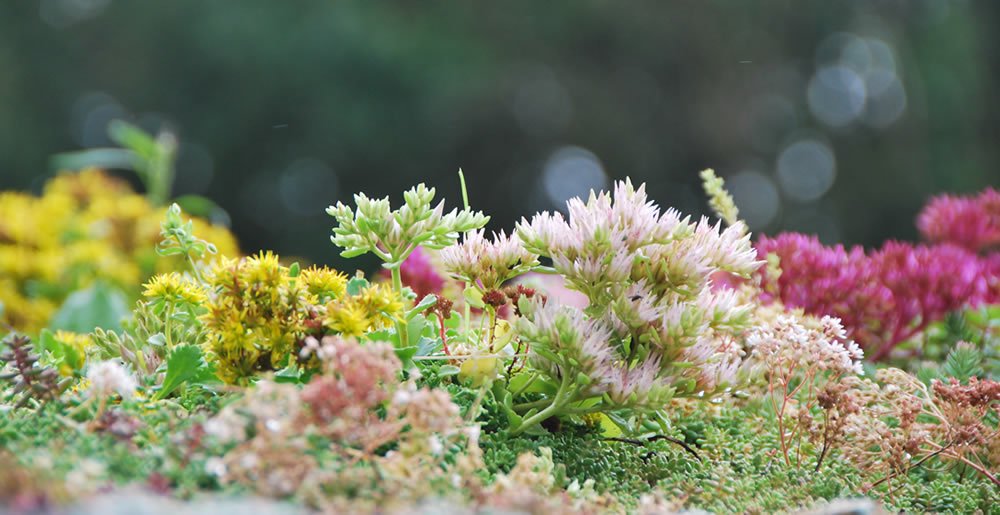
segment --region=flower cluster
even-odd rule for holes
[[[976,195],[964,197],[949,195],[944,195],[933,198],[924,208],[917,218],[917,226],[925,239],[932,242],[949,243],[960,246],[972,252],[977,252],[1000,247],[1000,192],[992,188],[988,188]]]
[[[103,361],[89,365],[86,377],[89,383],[87,393],[90,397],[99,398],[105,398],[116,394],[127,400],[133,397],[137,388],[136,379],[116,361]]]
[[[38,333],[68,294],[99,279],[107,281],[137,296],[139,284],[156,273],[177,269],[180,264],[175,260],[157,260],[154,249],[164,211],[150,204],[146,198],[132,191],[126,183],[112,178],[97,170],[88,170],[75,174],[61,174],[48,182],[41,197],[12,192],[0,193],[0,302],[5,306],[0,319],[28,333]],[[216,243],[220,251],[234,255],[239,252],[234,239],[227,230],[196,220],[192,223],[198,232]]]
[[[486,239],[482,230],[474,230],[466,233],[461,243],[444,249],[441,253],[442,267],[455,278],[476,285],[486,292],[497,289],[507,281],[529,271],[539,265],[538,256],[526,251],[518,238],[508,236],[502,232],[494,234],[492,240]]]
[[[219,363],[219,377],[228,382],[238,382],[260,371],[275,369],[292,363],[307,335],[339,334],[356,336],[388,326],[402,316],[403,300],[385,284],[371,284],[360,278],[354,279],[349,292],[347,276],[326,268],[311,268],[299,271],[281,265],[276,255],[267,252],[239,260],[223,260],[215,264],[207,275],[209,294],[202,319],[207,330],[207,342],[212,358]]]
[[[786,372],[775,378],[781,386],[790,386],[792,378],[788,371],[795,372],[811,370],[813,374],[820,372],[829,372],[835,375],[863,374],[861,363],[863,353],[856,343],[848,339],[839,319],[825,316],[818,320],[808,317],[797,317],[790,315],[778,315],[774,323],[754,328],[747,339],[753,359],[764,365],[770,376],[775,372]]]
[[[381,329],[388,326],[401,318],[404,306],[402,298],[395,293],[388,284],[378,283],[366,287],[354,295],[343,295],[333,299],[325,304],[325,310],[324,327],[340,334],[355,336],[360,336],[370,331]]]
[[[611,496],[598,494],[593,487],[594,479],[588,479],[581,485],[577,480],[564,489],[556,479],[557,472],[551,449],[543,447],[538,449],[538,455],[525,453],[518,456],[516,464],[509,473],[498,475],[494,483],[477,494],[477,502],[480,506],[504,512],[560,514],[603,513],[621,512],[625,509]]]
[[[779,314],[770,323],[754,328],[746,340],[751,350],[751,358],[764,373],[768,382],[768,396],[777,421],[779,441],[786,464],[792,464],[793,448],[805,438],[816,434],[812,411],[819,404],[823,404],[823,393],[830,384],[839,384],[842,376],[851,377],[863,373],[861,362],[864,355],[855,342],[848,340],[839,320],[828,316],[818,319],[808,316],[795,316],[791,314]],[[830,444],[832,417],[826,417],[822,451],[818,459],[817,468],[821,465]],[[794,452],[798,462],[801,458],[801,452]]]
[[[445,278],[439,271],[432,259],[431,252],[421,247],[417,247],[403,263],[400,267],[401,278],[403,285],[411,288],[415,294],[418,302],[427,295],[441,293],[445,287]],[[388,271],[383,271],[383,275],[388,278],[390,275]]]
[[[721,271],[748,278],[759,265],[742,221],[725,229],[704,219],[693,224],[673,210],[663,212],[646,197],[644,186],[636,188],[627,180],[616,184],[613,194],[592,192],[586,203],[577,197],[568,202],[569,220],[559,214],[541,213],[518,224],[517,231],[527,251],[552,259],[554,269],[564,277],[568,286],[586,295],[590,304],[583,312],[545,307],[525,310],[526,318],[519,326],[523,339],[531,345],[535,365],[558,384],[565,384],[564,398],[554,399],[552,406],[580,401],[591,395],[608,393],[594,410],[628,406],[656,406],[673,394],[703,394],[723,387],[733,380],[743,356],[743,333],[751,324],[751,307],[732,290],[712,288],[711,274]],[[545,410],[535,416],[552,415]]]
[[[986,262],[971,252],[953,245],[916,245],[889,241],[879,250],[867,253],[861,247],[825,246],[815,237],[787,232],[776,237],[761,237],[756,250],[762,255],[777,256],[779,269],[769,267],[759,270],[764,301],[779,300],[787,306],[804,309],[808,314],[839,316],[852,337],[862,345],[873,360],[884,359],[896,345],[911,338],[952,310],[997,299],[997,292],[991,284]]]
[[[889,368],[877,371],[878,384],[870,381],[861,382],[837,396],[831,404],[845,414],[843,445],[845,457],[865,472],[881,478],[868,485],[869,489],[885,482],[890,488],[893,481],[927,460],[936,458],[963,463],[1000,487],[1000,481],[995,472],[997,468],[996,442],[1000,435],[996,420],[1000,409],[1000,383],[973,378],[965,385],[955,380],[933,382],[930,388],[913,376],[899,369]]]
[[[284,366],[289,356],[295,355],[295,346],[306,330],[305,323],[310,314],[306,287],[290,275],[288,268],[280,264],[277,256],[269,252],[236,261],[225,259],[216,263],[206,277],[210,293],[203,319],[208,333],[207,338],[208,349],[219,364],[219,377],[225,381],[234,382],[250,376],[260,370]]]
[[[395,502],[412,502],[434,494],[434,483],[450,484],[452,475],[463,467],[464,459],[447,460],[465,442],[475,447],[477,433],[466,428],[447,392],[416,387],[412,382],[400,383],[399,376],[401,365],[389,343],[371,342],[364,345],[338,337],[328,337],[310,343],[310,350],[323,362],[322,371],[303,388],[266,381],[259,382],[242,401],[223,410],[205,426],[212,438],[235,445],[211,467],[223,482],[240,482],[266,495],[281,497],[296,494],[319,507],[333,509],[329,503],[346,502],[358,495],[367,503],[389,498]],[[468,463],[463,473],[471,473],[479,463]],[[322,464],[314,457],[321,452],[329,457]],[[379,451],[387,444],[394,444],[390,452]]]
[[[431,249],[440,249],[452,244],[457,240],[459,234],[485,225],[489,218],[480,213],[467,210],[444,213],[444,201],[432,206],[436,190],[420,184],[403,193],[404,203],[398,210],[392,210],[388,197],[381,199],[371,199],[362,193],[354,195],[356,210],[340,202],[326,211],[336,219],[338,225],[333,229],[332,242],[343,249],[342,256],[351,257],[373,252],[389,266],[398,267],[419,245]]]

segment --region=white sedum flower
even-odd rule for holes
[[[133,398],[137,387],[136,379],[117,361],[109,360],[92,364],[88,369],[86,376],[90,384],[88,395],[92,397],[106,397],[117,394],[126,400]]]
[[[863,353],[856,343],[846,339],[846,333],[838,318],[826,316],[819,320],[818,327],[808,327],[795,317],[786,315],[779,315],[771,326],[755,329],[748,338],[747,343],[752,349],[752,357],[774,369],[788,369],[792,367],[811,368],[842,374],[862,375],[863,371],[862,365]]]

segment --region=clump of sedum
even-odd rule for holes
[[[613,192],[592,193],[587,201],[575,197],[567,203],[568,219],[559,213],[541,213],[518,224],[517,232],[526,252],[551,259],[553,272],[561,274],[569,287],[586,295],[590,304],[584,309],[522,301],[519,307],[524,316],[516,325],[522,339],[529,344],[531,370],[554,392],[541,399],[514,407],[513,425],[518,432],[555,415],[629,410],[624,417],[660,409],[674,395],[701,396],[718,392],[734,381],[743,359],[744,331],[751,326],[751,307],[732,290],[713,287],[712,274],[723,271],[746,279],[759,265],[744,223],[737,221],[727,229],[704,218],[695,224],[672,209],[664,211],[648,200],[643,186],[636,188],[627,180],[616,184]]]

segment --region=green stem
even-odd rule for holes
[[[393,288],[396,293],[402,298],[402,283],[400,266],[396,266],[390,269]],[[399,347],[404,347],[408,345],[409,340],[407,334],[407,329],[405,321],[397,320],[395,324],[397,333],[400,337],[399,342]]]
[[[496,351],[493,347],[495,339],[495,331],[497,323],[497,318],[496,309],[491,306],[487,306],[487,310],[489,314],[489,320],[490,326],[488,346],[491,353],[496,352]]]
[[[201,286],[206,284],[200,272],[196,263],[192,257],[189,251],[186,250],[186,256],[196,279]]]
[[[165,320],[164,321],[164,334],[168,353],[173,347],[172,330],[172,326],[173,305],[169,304],[167,307]]]
[[[514,397],[521,395],[525,391],[537,380],[539,376],[537,374],[533,374],[532,376],[517,392],[513,392],[512,395]]]
[[[551,404],[543,410],[524,420],[519,427],[511,432],[512,435],[517,435],[523,432],[527,429],[555,415],[567,404],[571,402],[576,393],[571,387],[572,383],[570,377],[573,374],[564,373],[559,389],[553,399]]]
[[[547,398],[534,401],[516,404],[513,406],[513,410],[519,412],[525,412],[533,408],[540,408],[544,406],[547,406],[553,403],[554,398]]]

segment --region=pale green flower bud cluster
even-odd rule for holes
[[[703,181],[703,187],[709,197],[709,205],[717,215],[728,225],[735,225],[739,220],[739,211],[732,197],[725,188],[723,179],[715,175],[714,169],[706,169],[699,174]]]
[[[354,195],[356,210],[339,202],[327,209],[327,213],[336,219],[337,225],[333,230],[332,243],[343,248],[342,257],[354,257],[370,252],[382,259],[388,268],[397,268],[418,245],[432,249],[440,249],[455,243],[461,233],[483,227],[490,218],[481,213],[468,210],[444,212],[444,201],[432,205],[436,190],[421,183],[403,194],[405,204],[393,211],[388,198],[371,199],[362,193]]]

